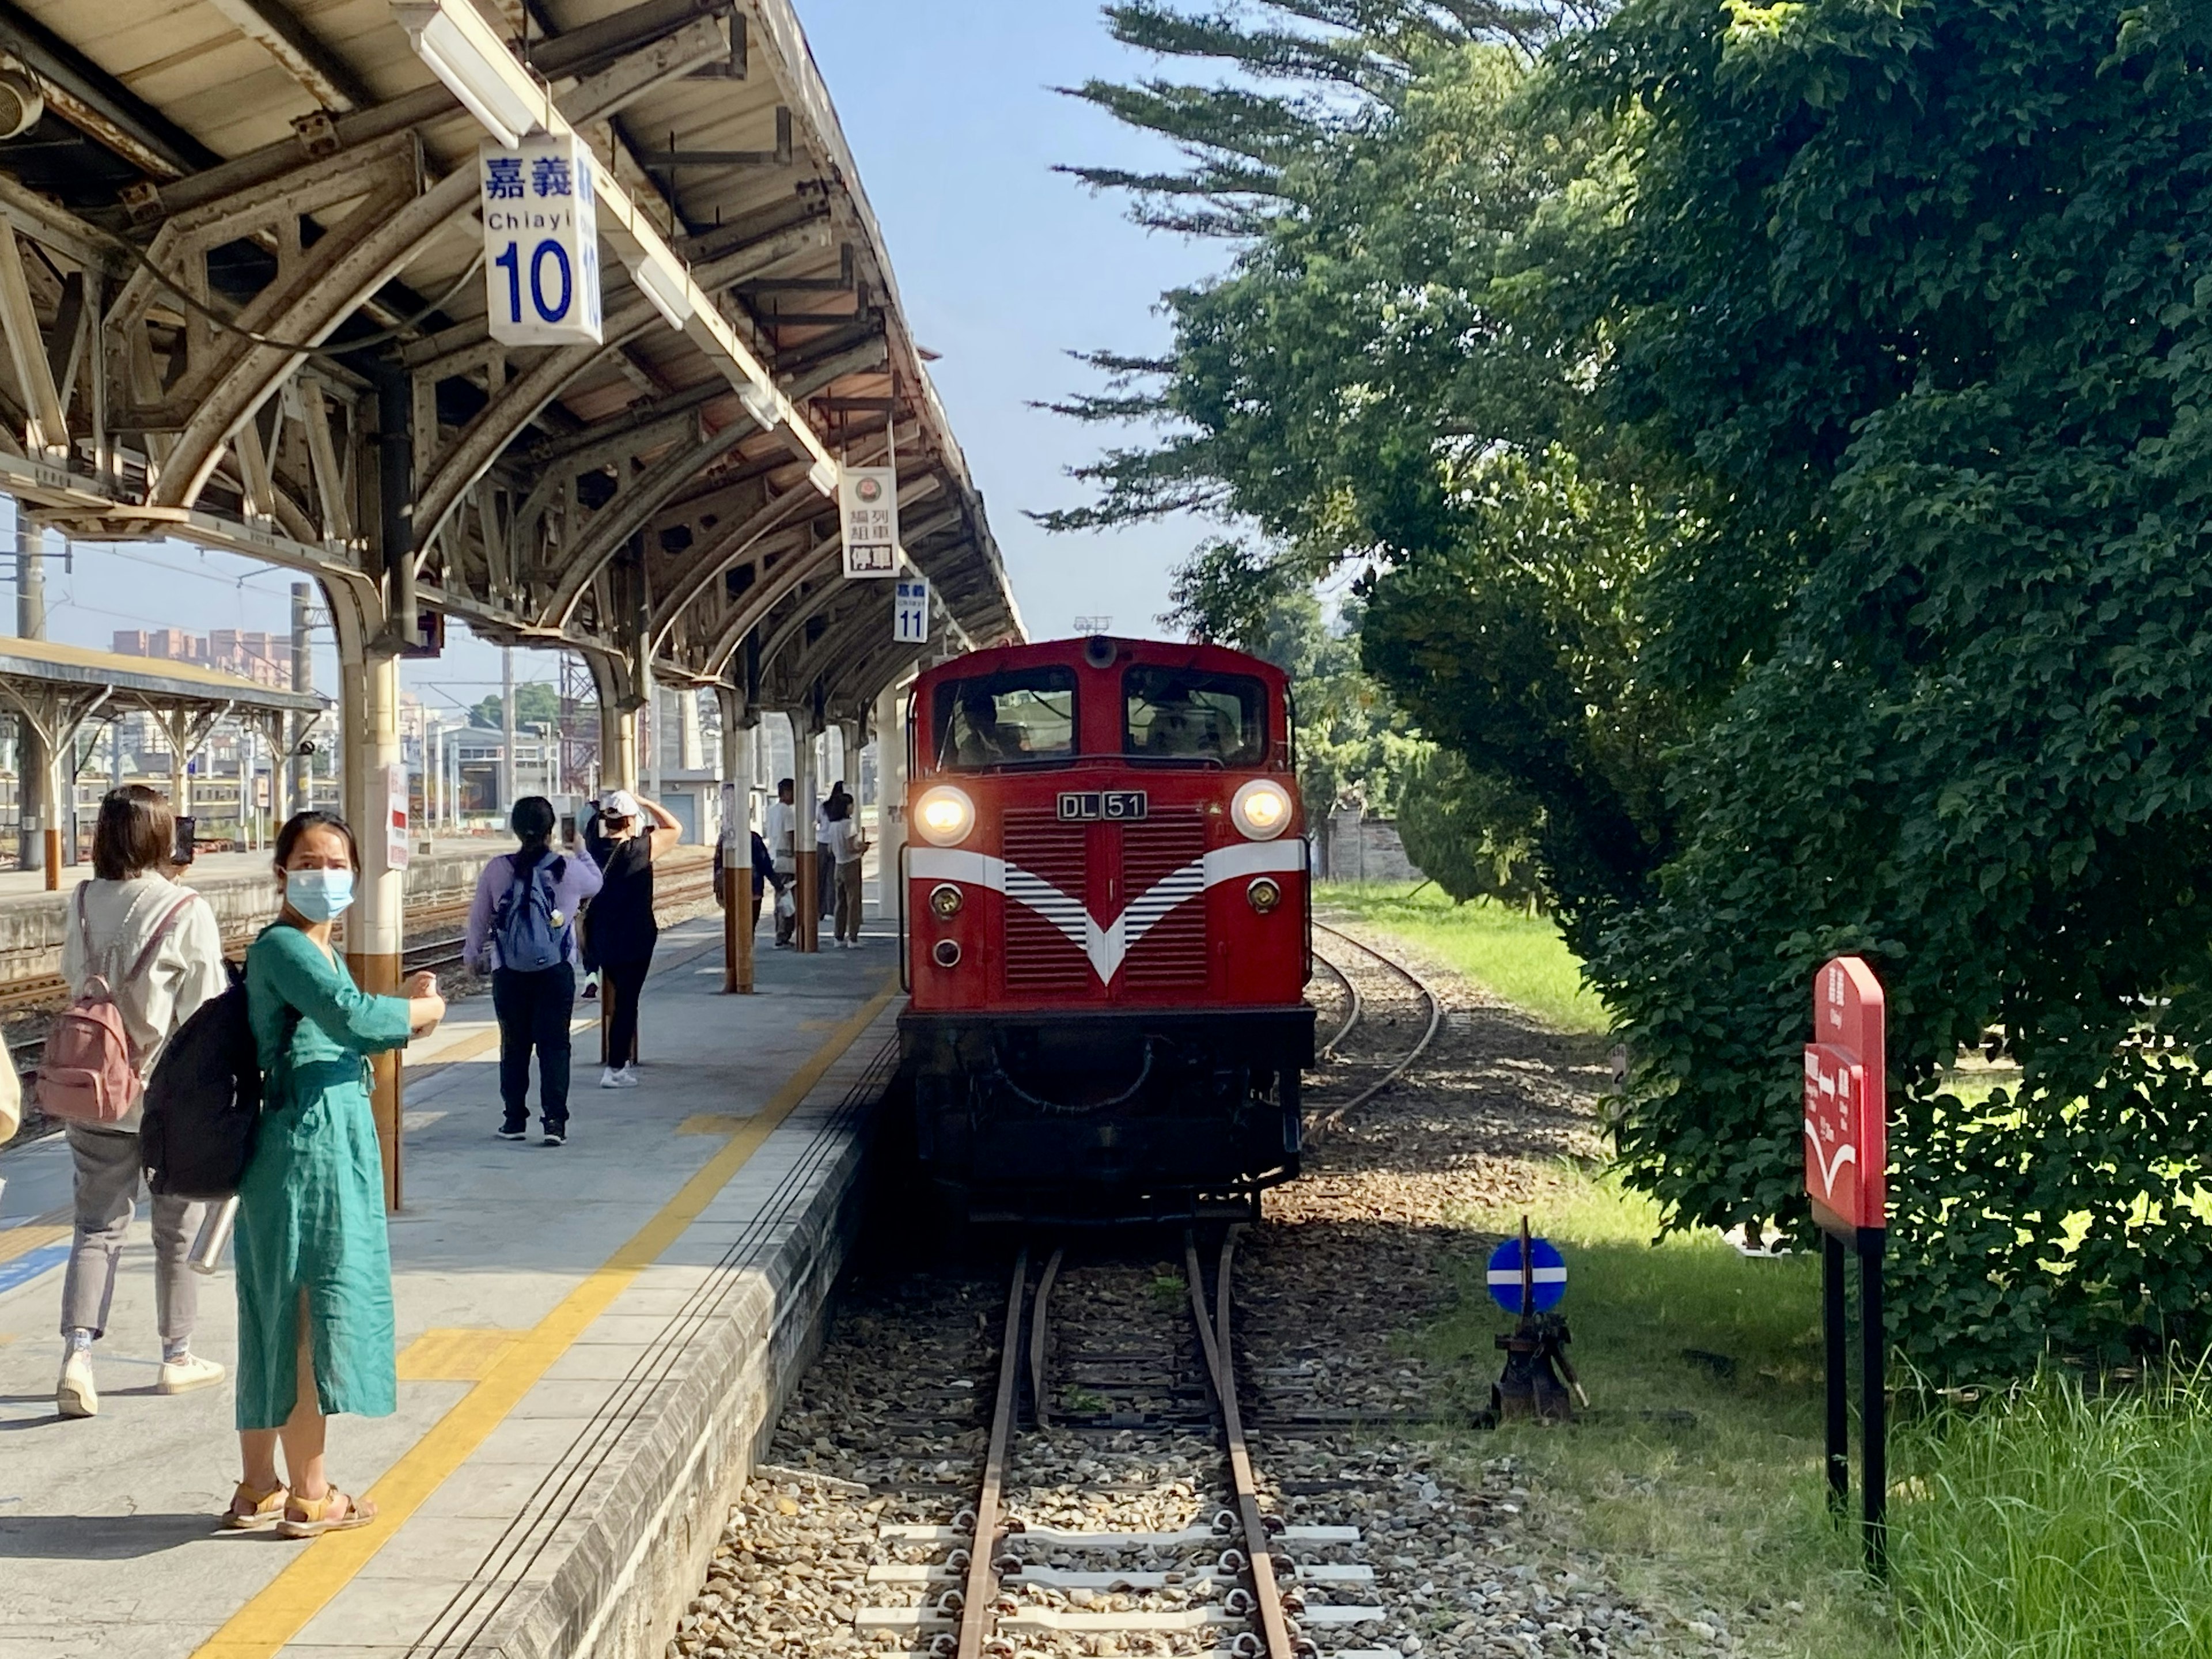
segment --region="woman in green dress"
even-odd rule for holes
[[[431,972],[412,975],[400,997],[362,993],[331,948],[331,924],[350,905],[360,861],[352,832],[335,814],[309,811],[289,819],[276,839],[275,870],[284,895],[279,918],[262,932],[246,955],[248,1006],[266,1084],[263,1116],[252,1159],[241,1182],[234,1243],[240,1331],[236,1419],[241,1437],[243,1476],[225,1521],[233,1528],[304,1538],[368,1524],[375,1507],[331,1486],[323,1464],[327,1414],[384,1416],[396,1410],[394,1329],[380,1152],[369,1101],[367,1055],[398,1048],[437,1024],[446,1009]],[[276,1472],[281,1441],[289,1486]]]

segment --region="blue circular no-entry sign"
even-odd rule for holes
[[[1490,1295],[1505,1311],[1517,1315],[1530,1310],[1522,1309],[1522,1240],[1510,1237],[1492,1253],[1487,1266],[1487,1284]],[[1568,1275],[1564,1258],[1557,1248],[1542,1237],[1529,1240],[1529,1257],[1533,1270],[1533,1311],[1544,1312],[1555,1307],[1563,1300]]]

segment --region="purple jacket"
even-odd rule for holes
[[[491,938],[492,923],[500,901],[511,890],[514,879],[514,854],[503,854],[490,859],[481,872],[471,903],[464,939],[464,963],[476,966],[489,949],[496,968],[496,943]],[[602,888],[602,874],[588,855],[553,852],[546,856],[563,861],[565,866],[554,882],[555,903],[568,925],[566,954],[570,965],[580,965],[574,921],[580,908]]]

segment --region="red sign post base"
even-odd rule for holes
[[[1814,1218],[1823,1230],[1823,1288],[1826,1383],[1826,1464],[1831,1509],[1839,1516],[1847,1510],[1849,1486],[1849,1376],[1846,1255],[1856,1252],[1861,1264],[1862,1486],[1864,1546],[1870,1571],[1886,1574],[1887,1420],[1885,1322],[1882,1272],[1886,1231],[1886,1031],[1883,994],[1869,967],[1859,957],[1832,959],[1816,975],[1814,1000],[1814,1040],[1804,1051],[1804,1124],[1807,1191]]]

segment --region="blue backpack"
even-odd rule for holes
[[[555,886],[565,869],[564,860],[557,855],[538,859],[527,871],[518,870],[507,892],[495,910],[492,931],[498,950],[501,967],[529,973],[557,966],[567,959],[567,936],[571,919],[562,916],[556,906]]]

